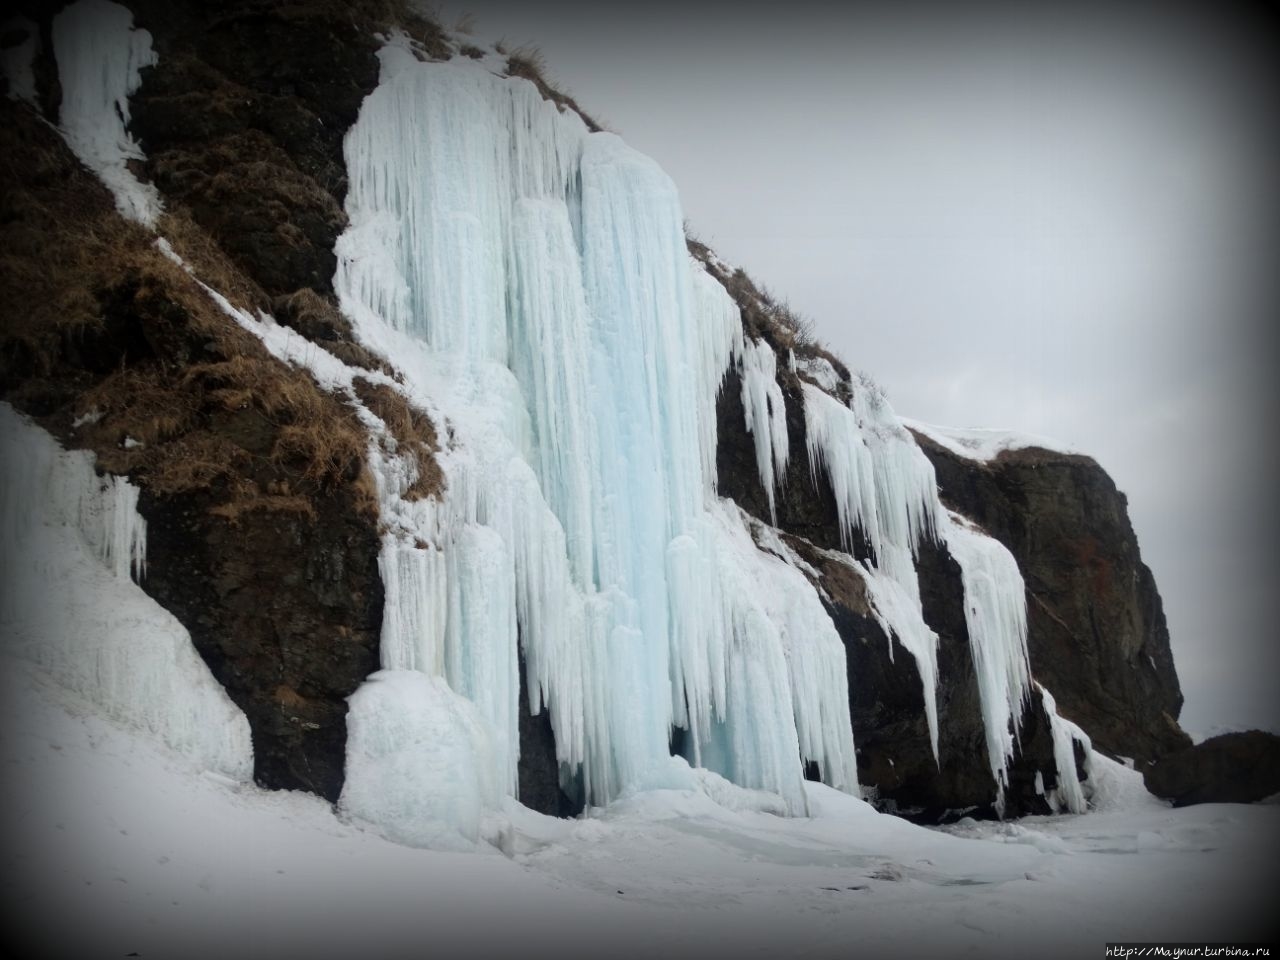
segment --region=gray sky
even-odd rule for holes
[[[1061,439],[1095,456],[1126,493],[1144,556],[1162,589],[1186,703],[1182,723],[1196,733],[1224,724],[1278,728],[1275,601],[1275,355],[1268,270],[1276,256],[1270,177],[1276,120],[1261,92],[1271,89],[1261,26],[1163,6],[1141,15],[1092,12],[1077,4],[1060,16],[967,6],[962,19],[904,3],[885,11],[800,4],[733,7],[567,6],[455,1],[443,7],[446,21],[472,11],[477,38],[538,45],[552,77],[591,114],[660,162],[678,185],[692,232],[815,321],[820,340],[882,383],[899,413],[940,424],[1013,428]]]

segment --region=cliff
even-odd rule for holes
[[[1089,731],[1096,747],[1144,763],[1191,745],[1175,721],[1183,704],[1161,601],[1152,573],[1143,561],[1128,516],[1125,496],[1096,462],[1089,457],[1034,447],[1005,450],[988,460],[962,455],[917,430],[916,438],[936,469],[942,500],[973,519],[1015,554],[1027,584],[1030,652],[1035,673],[1057,695],[1059,707]]]
[[[142,588],[174,614],[251,726],[257,782],[340,798],[349,773],[348,701],[378,668],[447,659],[450,683],[512,732],[511,768],[522,801],[560,815],[610,795],[609,780],[640,768],[609,704],[629,685],[670,696],[665,665],[613,663],[603,704],[581,679],[601,653],[562,650],[544,626],[552,607],[579,610],[578,588],[536,598],[527,582],[608,567],[614,540],[594,529],[612,524],[639,544],[629,562],[670,582],[654,594],[637,573],[638,620],[627,605],[603,615],[601,631],[649,631],[652,609],[704,613],[682,590],[667,541],[647,543],[662,515],[721,562],[769,571],[779,588],[756,608],[749,587],[722,576],[726,619],[714,632],[730,690],[697,687],[701,662],[676,647],[686,692],[652,715],[691,761],[722,752],[721,772],[744,785],[795,796],[790,769],[839,780],[842,751],[856,746],[857,780],[890,809],[932,821],[958,809],[1012,815],[1079,806],[1088,749],[1071,722],[1109,753],[1151,762],[1186,743],[1175,722],[1181,702],[1158,595],[1127,520],[1123,497],[1092,460],[1027,451],[974,462],[916,435],[927,464],[877,393],[813,343],[750,280],[692,241],[693,269],[716,284],[708,302],[729,313],[703,419],[695,383],[643,398],[653,411],[677,394],[686,409],[653,413],[656,433],[627,406],[603,441],[574,425],[589,376],[565,347],[562,371],[536,368],[537,349],[572,343],[606,291],[589,257],[563,277],[558,263],[513,266],[524,301],[555,305],[548,315],[511,319],[525,338],[499,346],[504,376],[528,396],[536,471],[549,505],[519,477],[504,479],[504,503],[469,515],[437,544],[438,508],[488,469],[455,464],[479,418],[467,403],[422,393],[412,351],[397,352],[353,317],[364,308],[339,251],[376,193],[351,196],[355,151],[391,149],[374,129],[354,148],[351,131],[380,81],[382,37],[405,30],[401,52],[416,63],[475,58],[535,82],[499,91],[546,128],[556,147],[529,178],[551,192],[574,188],[562,153],[591,143],[604,176],[623,166],[644,176],[647,239],[670,245],[664,229],[680,217],[662,182],[545,84],[530,62],[472,48],[394,3],[128,4],[154,51],[123,114],[139,150],[127,167],[163,206],[153,225],[122,217],[118,200],[67,146],[55,5],[28,5],[3,42],[32,45],[33,97],[4,99],[0,398],[140,488],[151,558]],[[851,492],[816,464],[810,421],[817,409],[887,457],[904,457],[921,501],[881,487],[886,516],[901,498],[914,519],[905,533],[848,516]],[[1026,582],[1026,631],[1007,623],[979,637],[966,542],[977,537],[982,563],[1005,563],[983,532],[1007,548]],[[614,475],[640,502],[628,528],[591,482],[574,479],[576,460],[626,435]],[[672,507],[676,487],[701,485],[670,466],[697,459],[698,431],[721,504],[707,515],[732,532],[709,532],[699,507]],[[402,622],[438,619],[444,651],[395,653]],[[884,596],[903,557],[919,590],[907,620],[895,619]],[[414,307],[434,323],[453,301],[409,266]],[[561,228],[523,199],[515,208],[548,257]],[[753,644],[778,650],[772,680],[732,673]],[[676,356],[641,383],[619,366],[616,390],[667,390]],[[457,651],[466,626],[499,645],[501,663]],[[804,671],[842,651],[844,672],[801,689]],[[466,352],[475,345],[423,321],[427,341]],[[995,611],[1022,600],[1005,564]],[[365,170],[360,190],[381,190],[390,174]],[[661,491],[634,485],[647,471],[667,473]],[[584,226],[565,218],[563,236],[585,246]],[[545,517],[548,538],[514,542]],[[509,595],[492,572],[517,564]],[[688,327],[653,328],[697,347]],[[488,183],[468,184],[477,207],[488,203]],[[749,735],[729,724],[760,709]],[[761,455],[762,428],[784,439]],[[456,95],[432,73],[422,89]],[[487,238],[462,231],[453,242],[482,245]],[[628,340],[611,357],[636,356]]]

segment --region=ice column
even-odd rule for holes
[[[776,356],[769,344],[763,341],[750,340],[746,344],[742,360],[742,383],[741,396],[747,429],[754,439],[758,473],[768,501],[771,519],[776,525],[775,485],[784,481],[789,454],[789,442],[783,394],[777,381]]]

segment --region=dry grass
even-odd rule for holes
[[[148,231],[121,219],[104,187],[72,157],[59,138],[24,109],[0,102],[0,172],[5,186],[0,207],[0,394],[32,413],[71,446],[92,449],[103,469],[124,474],[159,496],[199,493],[213,514],[234,522],[258,510],[315,516],[318,500],[349,488],[366,510],[377,514],[365,460],[367,435],[347,402],[320,389],[308,373],[272,358],[258,340],[221,310],[190,274],[161,254]],[[270,305],[266,297],[181,209],[171,209],[159,226],[179,254],[206,282],[244,309]],[[96,417],[75,427],[72,422],[90,412]]]
[[[376,383],[364,378],[356,378],[354,382],[356,393],[362,403],[384,423],[396,442],[396,452],[409,454],[416,460],[417,478],[404,495],[405,499],[416,500],[439,495],[444,487],[444,477],[434,455],[439,449],[435,427],[427,415],[411,406],[401,394],[384,384]]]
[[[292,328],[308,339],[319,344],[346,364],[368,370],[393,375],[394,371],[386,361],[357,342],[350,323],[337,307],[331,297],[323,296],[310,288],[302,288],[291,294],[275,298],[271,305],[275,318],[281,323]]]
[[[494,48],[508,57],[507,70],[509,76],[520,77],[530,81],[536,86],[543,98],[555,103],[561,111],[570,110],[578,115],[592,132],[600,132],[605,128],[585,112],[572,97],[554,87],[546,78],[546,62],[541,52],[536,46],[523,46],[507,54],[505,46],[501,42]]]
[[[686,224],[686,244],[691,256],[700,261],[711,275],[721,283],[739,308],[746,334],[758,339],[764,339],[780,351],[792,350],[800,358],[823,358],[831,364],[843,381],[849,380],[849,369],[842,360],[817,340],[813,320],[793,309],[785,299],[778,298],[762,285],[758,285],[740,268],[731,272],[723,268],[709,246],[689,234]]]

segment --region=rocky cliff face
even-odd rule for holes
[[[989,461],[964,458],[917,433],[918,442],[934,464],[943,501],[973,519],[1013,553],[1026,580],[1029,621],[1028,645],[1035,675],[1056,694],[1059,710],[1089,731],[1097,748],[1146,763],[1191,744],[1176,722],[1182,702],[1161,601],[1151,572],[1141,559],[1123,495],[1096,462],[1087,457],[1034,448],[1006,451]]]
[[[140,508],[149,523],[151,567],[143,586],[186,625],[200,653],[251,722],[259,782],[336,798],[343,784],[346,699],[376,667],[384,598],[378,566],[379,526],[367,464],[369,437],[344,398],[262,349],[139,229],[119,218],[106,191],[26,105],[4,100],[4,218],[0,395],[69,444],[93,450],[104,470],[127,474],[145,491]],[[166,206],[160,229],[187,263],[241,309],[265,311],[352,366],[394,372],[392,359],[371,354],[355,340],[333,297],[334,241],[345,225],[342,137],[377,79],[376,34],[398,24],[413,33],[423,57],[451,55],[437,27],[390,3],[137,3],[129,4],[160,55],[132,102],[132,130],[147,157],[136,172],[157,186]],[[1150,761],[1185,743],[1175,721],[1180,700],[1159,599],[1125,516],[1123,498],[1092,461],[1023,454],[981,466],[923,442],[948,503],[1010,548],[1027,578],[1032,670],[1056,695],[1061,710],[1111,752]],[[925,619],[938,635],[940,748],[934,760],[916,663],[882,628],[850,563],[870,556],[866,542],[844,555],[831,486],[808,469],[800,376],[784,362],[795,337],[768,315],[745,277],[719,276],[739,305],[745,330],[776,350],[792,450],[775,520],[789,547],[807,562],[844,643],[860,779],[893,808],[931,821],[956,808],[990,812],[994,795],[958,566],[942,545],[926,545],[918,559]],[[766,524],[771,518],[744,420],[739,376],[731,370],[719,393],[718,489]],[[1035,777],[1051,790],[1056,778],[1048,719],[1037,697],[1026,705],[1006,796],[1007,814],[1047,811]],[[520,795],[535,808],[563,815],[578,805],[559,785],[554,736],[545,716],[531,717],[522,696]],[[365,399],[423,464],[421,496],[430,496],[436,425],[394,392],[368,384]],[[43,112],[55,121],[60,97],[49,38],[54,7],[33,4],[26,12],[40,41],[35,73]]]

